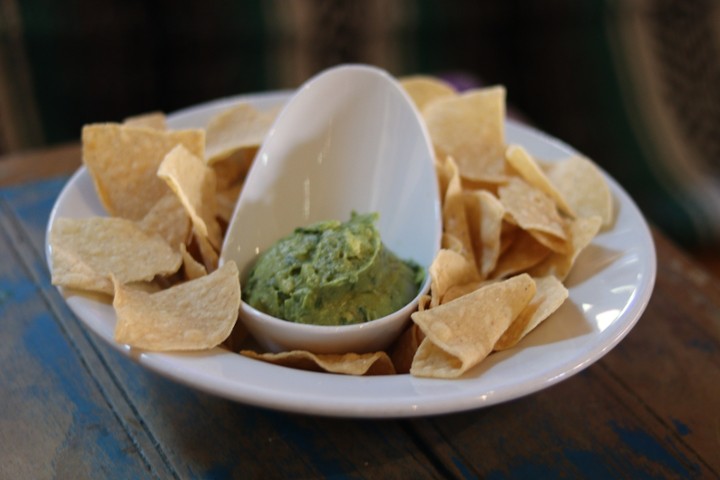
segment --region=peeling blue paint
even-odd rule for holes
[[[42,377],[37,379],[37,383],[24,393],[53,405],[49,410],[66,408],[72,415],[72,423],[68,428],[65,443],[55,454],[61,457],[66,446],[70,452],[92,452],[93,469],[101,473],[107,464],[113,466],[112,474],[120,478],[130,478],[138,475],[139,471],[145,473],[146,465],[137,465],[137,457],[127,453],[135,450],[121,428],[114,433],[105,426],[115,424],[114,418],[108,418],[110,410],[86,375],[77,375],[85,370],[68,343],[60,340],[64,336],[57,325],[48,313],[43,312],[32,319],[25,328],[22,335],[22,344],[28,356],[42,369]],[[86,447],[78,447],[78,443]]]
[[[638,429],[631,430],[616,424],[616,422],[610,422],[610,426],[627,448],[631,449],[636,455],[646,458],[649,462],[661,465],[665,469],[678,475],[679,478],[688,478],[692,476],[696,476],[701,468],[683,456],[682,461],[678,458],[672,452],[668,450],[656,439],[646,432]],[[691,465],[693,469],[690,469],[685,465]]]
[[[705,353],[712,354],[717,353],[718,349],[717,345],[714,341],[710,339],[706,339],[696,338],[688,342],[688,346],[693,349],[701,351]]]
[[[682,436],[685,436],[693,432],[691,430],[686,424],[677,419],[672,419],[672,421],[675,427],[677,432]]]
[[[479,477],[471,471],[461,458],[454,456],[451,459],[453,463],[464,479],[476,479]]]

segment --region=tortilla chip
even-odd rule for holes
[[[410,372],[414,376],[441,378],[456,378],[483,360],[492,350],[497,341],[514,320],[527,305],[535,293],[535,283],[529,275],[523,274],[507,280],[490,284],[456,300],[428,310],[412,314],[412,319],[421,329],[426,336],[415,355]]]
[[[416,106],[421,113],[428,104],[440,98],[455,96],[457,93],[453,86],[447,82],[438,78],[424,75],[415,75],[397,79],[401,86],[408,94]]]
[[[278,110],[262,111],[245,102],[241,102],[221,112],[211,119],[207,127],[206,163],[210,166],[239,150],[247,148],[255,149],[261,145],[277,114]]]
[[[230,223],[240,193],[242,189],[242,185],[241,184],[234,187],[227,188],[216,192],[216,214],[218,218],[228,224]]]
[[[532,230],[547,233],[561,240],[565,240],[564,223],[553,200],[547,194],[518,178],[511,178],[508,183],[499,188],[499,198],[511,218],[524,230]]]
[[[257,153],[258,148],[244,148],[233,153],[213,163],[211,167],[215,172],[218,190],[223,190],[236,187],[237,185],[242,184],[250,169]]]
[[[447,303],[472,292],[486,285],[490,281],[485,280],[459,285],[454,285],[449,288],[445,294],[442,299],[442,303]]]
[[[464,191],[464,200],[473,247],[477,265],[481,277],[485,278],[495,268],[501,252],[501,238],[505,209],[501,202],[491,193],[483,190]]]
[[[79,219],[59,218],[55,221],[50,232],[49,244],[51,248],[52,284],[81,290],[113,294],[114,290],[112,276],[121,284],[142,281],[150,281],[157,275],[166,275],[174,273],[179,269],[182,261],[180,254],[174,251],[160,236],[146,232],[133,222],[122,218],[92,217]]]
[[[156,203],[168,192],[168,188],[162,180],[157,177],[156,172],[165,155],[178,144],[182,144],[195,155],[202,158],[204,153],[205,134],[203,130],[161,131],[149,128],[123,126],[119,124],[106,123],[85,126],[82,131],[82,149],[83,161],[94,182],[100,200],[109,214],[135,220],[141,220]]]
[[[213,247],[205,236],[199,234],[194,229],[192,239],[192,243],[198,250],[203,264],[208,272],[212,272],[217,269],[219,260],[218,252]]]
[[[429,269],[429,273],[431,277],[431,308],[439,305],[448,289],[454,285],[460,285],[480,280],[475,264],[470,261],[463,255],[451,250],[441,249],[436,256]]]
[[[552,252],[544,245],[540,243],[529,233],[521,230],[516,235],[513,242],[507,250],[501,256],[495,268],[490,275],[491,278],[500,279],[505,278],[523,272],[536,265],[549,256]]]
[[[502,182],[506,179],[505,162],[505,139],[504,132],[505,110],[505,89],[499,86],[487,88],[471,90],[457,96],[440,98],[427,105],[423,113],[429,133],[438,156],[443,157],[452,156],[457,163],[462,177],[472,180],[495,182]]]
[[[160,130],[167,130],[166,117],[164,113],[160,111],[156,111],[133,116],[124,119],[123,125],[133,127],[142,127]]]
[[[183,270],[186,280],[193,280],[207,275],[207,270],[204,265],[199,262],[189,253],[185,244],[180,244],[179,248],[183,259]]]
[[[448,163],[451,173],[451,175],[444,198],[442,214],[443,224],[443,230],[445,233],[453,236],[459,240],[462,246],[462,254],[468,258],[471,262],[475,263],[475,259],[473,246],[468,225],[468,221],[465,209],[465,204],[459,172],[452,158],[448,156]]]
[[[158,200],[143,218],[137,222],[142,229],[151,232],[157,233],[170,244],[173,248],[178,249],[180,245],[189,241],[191,232],[191,221],[184,207],[175,194],[171,192],[167,192],[167,194]]]
[[[167,154],[158,169],[157,175],[164,180],[176,195],[185,208],[192,222],[195,232],[207,238],[213,247],[219,251],[222,241],[221,230],[216,218],[216,182],[214,170],[205,165],[202,159],[194,155],[182,145],[178,145]]]
[[[580,217],[569,223],[568,232],[570,249],[568,253],[564,254],[560,253],[553,253],[540,263],[528,270],[530,274],[536,277],[540,277],[550,275],[556,276],[559,280],[564,281],[571,270],[580,253],[587,247],[600,230],[603,220],[598,216],[583,218]]]
[[[530,302],[495,344],[494,349],[497,351],[508,349],[513,347],[530,332],[546,319],[560,307],[568,297],[569,293],[560,280],[553,276],[546,276],[548,277],[535,278],[536,288],[536,293]]]
[[[579,156],[574,156],[552,164],[548,167],[548,177],[553,184],[566,200],[577,216],[586,217],[599,216],[602,220],[602,226],[607,227],[611,225],[613,220],[613,201],[609,186],[603,174],[593,162],[586,158]]]
[[[153,294],[133,290],[119,284],[115,284],[115,297],[113,303],[117,318],[114,335],[117,342],[146,350],[161,351],[199,350],[210,349],[221,344],[230,334],[237,320],[241,299],[241,294],[238,269],[234,262],[227,262],[220,269],[209,275],[183,283]]]
[[[456,253],[463,255],[464,249],[463,243],[455,235],[448,233],[443,233],[441,237],[441,248],[451,250]]]
[[[559,209],[570,216],[574,216],[573,209],[569,206],[564,197],[560,192],[552,183],[540,166],[530,154],[522,146],[512,145],[506,150],[506,160],[522,177],[527,183],[546,193],[549,197],[553,199]]]
[[[258,353],[251,350],[241,350],[240,353],[245,356],[277,365],[304,370],[351,375],[388,375],[397,373],[390,358],[385,352],[379,352],[363,354],[350,353],[344,354],[315,354],[310,352],[296,350],[277,353]]]
[[[412,363],[415,354],[424,337],[423,333],[417,325],[412,323],[401,335],[394,343],[390,349],[390,357],[397,373],[402,374],[409,373]]]

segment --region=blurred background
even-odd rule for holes
[[[462,89],[476,85],[505,84],[510,105],[531,124],[567,142],[600,164],[628,190],[650,220],[683,245],[713,251],[720,242],[720,4],[715,0],[510,0],[506,1],[378,0],[267,0],[190,2],[123,0],[0,0],[0,154],[77,141],[83,123],[120,120],[130,115],[156,110],[168,112],[215,98],[250,92],[296,87],[313,74],[337,63],[360,62],[377,65],[398,76],[421,73],[444,76]]]

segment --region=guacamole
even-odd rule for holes
[[[378,215],[353,213],[349,221],[343,223],[335,220],[325,221],[297,229],[260,255],[243,288],[243,299],[253,307],[270,315],[293,322],[323,325],[341,325],[363,323],[382,317],[399,309],[411,301],[417,294],[424,275],[421,268],[413,262],[401,260],[385,247],[375,226]]]

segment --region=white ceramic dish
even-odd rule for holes
[[[406,375],[371,377],[352,377],[300,371],[259,362],[218,348],[203,353],[169,354],[136,351],[112,341],[115,316],[111,306],[83,296],[66,295],[67,303],[84,325],[104,340],[145,367],[191,387],[244,403],[293,412],[344,417],[408,417],[447,413],[485,407],[539,391],[581,371],[610,351],[635,325],[650,299],[656,272],[655,249],[647,224],[632,200],[612,178],[608,179],[616,204],[616,223],[611,229],[600,234],[582,254],[566,282],[570,292],[569,298],[561,308],[513,349],[493,354],[458,380],[421,379]],[[72,176],[58,198],[49,220],[48,229],[57,217],[79,217],[104,214],[88,173],[82,167]],[[223,99],[177,112],[168,119],[172,128],[204,126],[211,116],[239,99],[250,101],[259,108],[270,108],[288,100],[287,91]],[[520,144],[539,157],[550,160],[561,158],[574,152],[570,147],[546,135],[508,120],[506,133],[508,142]]]
[[[411,100],[396,80],[383,70],[365,65],[343,65],[323,71],[309,80],[290,98],[273,125],[249,172],[228,228],[219,261],[235,261],[244,279],[260,254],[298,227],[329,219],[348,220],[352,212],[379,214],[377,226],[381,239],[388,249],[403,259],[411,259],[428,270],[440,247],[442,224],[433,149],[426,129]],[[289,322],[270,316],[242,302],[239,317],[258,343],[269,351],[305,350],[321,353],[371,352],[386,349],[409,322],[410,315],[417,307],[419,296],[429,291],[431,279],[427,276],[414,299],[402,308],[374,321],[356,325],[322,326]]]

